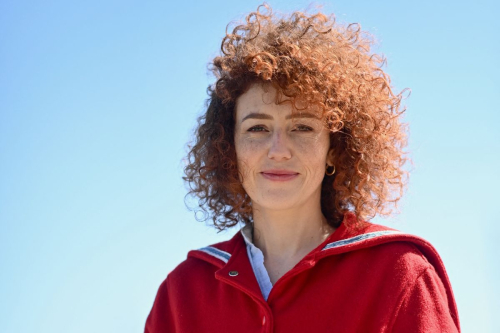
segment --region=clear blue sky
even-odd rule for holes
[[[220,234],[195,220],[184,204],[185,188],[181,180],[185,143],[190,139],[196,117],[203,109],[207,85],[213,81],[205,66],[217,53],[227,23],[258,7],[259,1],[117,1],[0,1],[0,332],[141,332],[158,287],[169,271],[184,259],[188,250],[229,238],[236,230]],[[378,51],[388,56],[388,70],[397,89],[412,88],[406,119],[411,125],[410,149],[414,163],[410,185],[399,214],[392,219],[375,221],[424,237],[433,243],[443,258],[453,286],[464,332],[500,332],[499,314],[500,250],[496,237],[500,233],[498,199],[500,160],[499,102],[499,6],[495,1],[341,1],[325,3],[324,12],[334,12],[340,22],[357,22],[379,38]],[[308,1],[269,1],[275,10],[306,9]]]

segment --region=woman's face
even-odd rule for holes
[[[270,85],[253,84],[250,89],[239,97],[236,102],[235,146],[239,171],[242,176],[242,185],[251,199],[254,207],[261,207],[276,210],[281,210],[301,207],[307,204],[319,205],[321,196],[321,184],[324,177],[326,164],[332,165],[329,155],[329,131],[324,127],[324,123],[319,117],[319,112],[311,110],[296,111],[292,117],[292,107],[290,103],[275,105],[275,98],[276,90]]]

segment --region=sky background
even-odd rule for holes
[[[51,1],[0,1],[0,332],[141,332],[159,286],[168,273],[186,257],[187,251],[230,238],[237,230],[220,233],[196,220],[184,204],[183,161],[196,120],[203,110],[207,86],[214,81],[206,66],[217,53],[227,24],[256,9],[259,1]],[[323,12],[334,13],[340,23],[358,22],[378,39],[377,51],[388,57],[387,71],[396,90],[412,88],[405,119],[410,125],[410,151],[414,163],[408,191],[400,207],[401,213],[390,219],[372,220],[426,238],[436,247],[446,266],[453,287],[464,332],[500,332],[497,315],[500,309],[499,220],[500,118],[498,109],[500,68],[499,5],[494,1],[363,1],[341,0],[324,2]],[[269,1],[275,11],[305,10],[309,1]]]

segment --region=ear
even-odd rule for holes
[[[326,162],[328,166],[334,166],[334,149],[332,148],[330,148],[327,154]]]

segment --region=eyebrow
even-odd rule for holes
[[[243,122],[248,119],[263,119],[270,120],[274,119],[271,114],[262,113],[258,113],[254,112],[249,114],[243,118],[241,122]],[[286,116],[285,119],[307,118],[322,119],[311,113],[293,113],[291,114]]]

